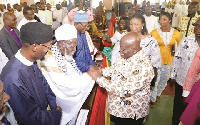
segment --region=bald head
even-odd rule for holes
[[[9,12],[5,12],[3,16],[4,25],[7,27],[11,28],[12,29],[16,28],[17,23],[16,19],[17,19],[15,15],[13,13]]]
[[[139,51],[141,50],[140,45],[141,38],[140,37],[137,33],[133,32],[132,32],[130,33],[129,33],[123,37],[121,38],[120,45],[120,53],[121,57],[126,59],[133,56],[135,54]]]
[[[120,44],[127,44],[132,45],[137,43],[138,44],[140,44],[141,39],[139,35],[138,34],[134,32],[131,32],[127,34],[123,37],[122,38],[120,42]],[[139,45],[139,46],[140,46],[141,45]]]

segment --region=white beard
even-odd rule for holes
[[[73,56],[71,55],[65,55],[65,59],[69,62],[72,62],[73,60]]]

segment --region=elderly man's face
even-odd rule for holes
[[[0,115],[4,115],[6,108],[5,104],[9,99],[10,98],[4,91],[3,87],[3,83],[0,79]]]
[[[58,47],[62,55],[66,57],[65,58],[68,60],[66,61],[72,61],[74,53],[76,52],[77,40],[78,39],[74,38],[70,40],[65,40],[59,41],[59,43]]]
[[[121,38],[120,45],[120,54],[122,58],[127,59],[131,57],[137,53],[141,48],[140,47],[140,42],[136,42],[132,43],[129,42],[129,39],[125,38],[127,39],[124,38],[122,40]]]

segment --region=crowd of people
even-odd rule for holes
[[[2,124],[15,125],[75,125],[81,108],[92,90],[95,84],[99,85],[97,89],[101,93],[96,93],[94,105],[91,112],[90,125],[102,125],[106,124],[105,115],[107,112],[113,118],[113,122],[117,125],[129,124],[142,125],[149,113],[150,108],[156,108],[156,102],[162,101],[160,96],[168,83],[175,88],[174,104],[173,109],[172,125],[198,125],[200,117],[199,104],[199,87],[200,81],[199,77],[200,71],[199,65],[200,59],[200,16],[198,15],[199,3],[195,1],[185,3],[163,2],[161,7],[159,4],[152,6],[149,1],[144,0],[142,6],[137,5],[137,0],[129,10],[126,16],[121,16],[117,22],[115,12],[113,11],[107,35],[100,36],[106,47],[102,52],[95,47],[90,35],[87,30],[89,24],[92,23],[92,26],[105,30],[107,21],[105,18],[105,12],[101,1],[94,14],[94,16],[81,0],[77,8],[72,4],[70,8],[65,1],[61,5],[56,3],[56,8],[52,9],[49,3],[38,2],[29,6],[26,2],[20,5],[16,4],[12,7],[8,4],[7,6],[0,4],[0,95],[0,118]],[[103,66],[105,59],[109,65]],[[113,34],[109,31],[116,29]],[[154,10],[159,13],[153,15]],[[94,26],[100,22],[101,26]],[[188,8],[186,13],[183,8]],[[102,107],[97,107],[99,103]],[[105,45],[106,41],[110,44]],[[174,8],[173,12],[170,8]]]

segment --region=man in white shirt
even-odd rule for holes
[[[61,9],[61,5],[60,4],[56,4],[56,8],[53,12],[53,28],[54,30],[57,29],[61,24],[62,26],[62,22],[64,17],[63,9]]]
[[[188,13],[188,6],[185,2],[185,0],[182,5],[182,16],[185,15],[189,14]]]
[[[151,6],[147,6],[145,9],[145,13],[144,17],[146,22],[146,26],[149,34],[152,30],[153,30],[159,27],[158,22],[158,18],[153,15],[152,16],[152,11]]]
[[[67,7],[66,2],[62,2],[61,6],[62,4],[62,9],[65,17],[68,13],[68,11],[66,5]]]
[[[20,5],[16,5],[16,9],[14,13],[17,18],[17,24],[19,24],[19,23],[23,18],[24,17],[23,14],[22,9]]]
[[[191,35],[187,37],[183,38],[178,46],[177,50],[174,56],[174,58],[171,65],[171,76],[169,80],[169,83],[171,83],[175,84],[175,88],[174,105],[173,110],[172,125],[178,125],[179,121],[180,123],[179,119],[181,115],[185,109],[186,105],[183,103],[183,99],[182,94],[183,92],[183,96],[186,97],[188,96],[188,92],[184,91],[183,88],[183,84],[184,86],[186,76],[189,68],[197,50],[199,47],[199,45],[200,41],[198,40],[199,34],[198,36],[200,22],[200,18],[195,22],[195,26],[194,29],[195,35]]]
[[[40,19],[41,22],[45,24],[46,24],[47,20],[46,14],[45,10],[46,12],[45,7],[45,5],[43,5],[45,4],[41,5],[41,9],[38,11],[38,15],[37,15]]]
[[[162,3],[161,9],[162,7],[162,10],[165,10],[167,4],[166,0]]]
[[[29,22],[36,22],[38,21],[34,20],[34,13],[31,7],[26,7],[23,9],[23,13],[24,17],[19,23],[17,27],[17,28],[20,32],[20,28],[23,26],[21,25],[24,25]]]
[[[179,22],[182,15],[182,0],[178,3],[176,4],[175,4],[173,17],[172,20],[172,27],[176,28],[177,27],[178,27]]]
[[[51,8],[51,4],[47,3],[46,6],[47,9],[46,10],[47,14],[48,12],[47,17],[47,24],[52,26],[53,24],[53,16],[52,18],[53,14]]]
[[[38,15],[38,16],[40,19],[42,23],[52,26],[52,16],[50,12],[48,11],[50,10],[45,10],[45,6],[43,3],[41,6],[41,10],[39,10]]]
[[[45,55],[45,60],[41,62],[41,70],[52,90],[55,94],[57,99],[56,100],[57,104],[61,106],[62,110],[62,117],[60,125],[75,125],[75,122],[79,111],[85,101],[90,93],[94,85],[94,80],[95,80],[102,75],[101,74],[100,70],[94,70],[83,73],[77,68],[75,61],[73,58],[73,54],[75,53],[77,44],[77,32],[76,28],[72,25],[68,24],[64,24],[55,30],[55,36],[57,40],[57,44],[56,42],[52,47],[51,51],[47,53],[46,57]]]

